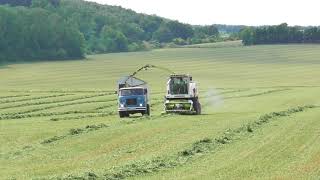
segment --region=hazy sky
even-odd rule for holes
[[[149,14],[154,14],[171,19],[178,20],[182,22],[188,23],[196,25],[197,24],[228,24],[261,25],[270,25],[279,24],[286,21],[290,25],[320,25],[320,0],[88,0],[93,1],[103,4],[116,5],[131,9],[137,12]]]

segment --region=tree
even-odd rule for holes
[[[130,42],[137,42],[145,39],[144,33],[145,34],[144,30],[141,28],[140,27],[138,24],[134,23],[130,23],[122,25],[121,29],[123,29],[123,34],[127,37]]]
[[[0,60],[3,61],[32,60],[37,60],[44,59],[48,60],[55,59],[80,58],[84,58],[84,45],[83,36],[75,26],[68,25],[64,19],[60,16],[47,10],[40,8],[30,8],[20,7],[16,8],[8,7],[0,7],[0,25],[1,29],[0,34],[0,46],[1,50],[0,55]]]
[[[240,36],[244,45],[251,45],[255,44],[255,33],[253,28],[248,28],[250,27],[246,28],[245,28],[240,31]]]
[[[260,44],[264,44],[287,43],[302,43],[306,42],[313,43],[319,43],[320,41],[320,28],[316,27],[306,28],[300,27],[294,26],[296,27],[289,27],[286,23],[282,23],[282,24],[275,26],[270,26],[251,28],[246,28],[242,30],[240,34],[244,45]]]
[[[159,28],[153,35],[153,39],[158,41],[161,42],[168,42],[172,41],[172,40],[174,37],[174,35],[170,30],[165,24],[162,24]]]
[[[113,28],[106,26],[105,26],[102,31],[101,34],[102,41],[106,48],[105,52],[121,52],[128,51],[128,41],[124,34],[121,32],[113,29]]]
[[[172,34],[174,38],[181,38],[185,40],[188,38],[192,37],[194,35],[194,31],[191,25],[180,23],[177,21],[170,21],[165,25],[167,26],[169,30]]]
[[[203,33],[208,36],[218,36],[219,34],[218,28],[214,25],[209,25],[211,26],[204,26],[199,28],[199,31]]]
[[[12,6],[30,6],[32,2],[32,0],[1,0],[0,3],[1,4],[8,4]]]

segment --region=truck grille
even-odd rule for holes
[[[136,105],[137,103],[137,99],[133,98],[135,99],[127,99],[126,102],[127,105]]]

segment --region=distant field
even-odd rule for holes
[[[320,171],[320,45],[271,45],[246,47],[233,45],[217,48],[213,45],[205,44],[191,48],[163,49],[146,52],[124,53],[89,56],[87,60],[81,61],[53,62],[8,65],[0,67],[0,179],[29,179],[70,178],[81,177],[87,179],[121,179],[125,178],[140,179],[297,179],[319,179]],[[117,97],[113,94],[118,77],[129,74],[146,63],[170,68],[178,73],[189,73],[199,83],[203,110],[202,116],[168,115],[161,114],[167,74],[159,70],[152,70],[143,72],[138,76],[150,83],[152,97],[151,118],[137,116],[120,120],[117,114]]]
[[[228,41],[224,42],[208,43],[199,44],[187,45],[186,45],[182,47],[189,48],[218,48],[233,47],[237,47],[242,46],[242,41],[240,40],[238,41]]]

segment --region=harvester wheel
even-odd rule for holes
[[[201,105],[198,101],[198,106],[197,104],[198,108],[196,110],[196,114],[199,115],[201,115]]]
[[[197,100],[199,99],[195,99],[193,105],[194,103],[194,110],[196,111],[196,115],[200,115],[201,113],[201,105],[199,101]]]

